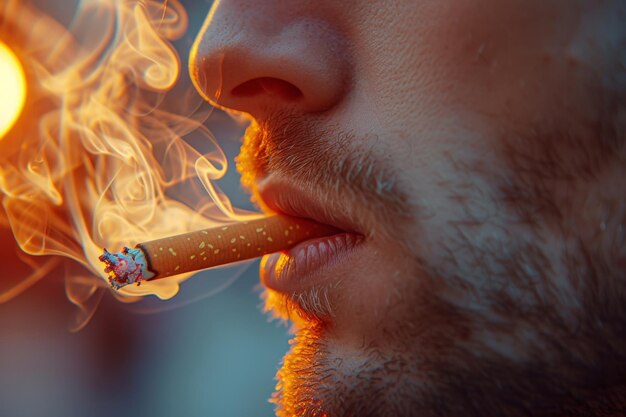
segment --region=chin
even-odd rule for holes
[[[308,417],[387,417],[434,416],[435,414],[423,411],[433,406],[425,401],[424,393],[428,392],[427,384],[418,377],[420,373],[417,368],[417,357],[411,352],[395,352],[379,351],[375,348],[366,346],[351,348],[339,343],[321,326],[315,324],[298,329],[289,352],[285,357],[281,368],[277,374],[277,390],[271,401],[275,404],[277,417],[303,416]]]
[[[428,381],[422,379],[424,374],[419,368],[425,363],[434,363],[434,358],[428,358],[435,349],[427,340],[429,331],[414,325],[418,321],[409,315],[417,314],[412,302],[410,308],[401,300],[397,301],[398,310],[390,309],[371,326],[355,326],[352,320],[344,317],[340,308],[331,311],[323,308],[311,309],[315,303],[305,301],[305,308],[301,306],[302,298],[295,298],[266,288],[262,294],[266,311],[273,317],[292,324],[291,330],[294,334],[290,349],[283,359],[282,365],[276,376],[278,382],[271,400],[275,405],[277,417],[309,416],[322,417],[351,417],[421,416],[436,415],[420,412],[426,408],[425,393],[430,392]],[[436,329],[439,320],[433,316],[432,323]],[[372,316],[360,321],[373,323]],[[354,327],[362,329],[358,332],[353,331]]]

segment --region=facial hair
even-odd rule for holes
[[[516,137],[501,136],[498,148],[507,169],[496,171],[448,156],[450,166],[464,184],[447,183],[440,191],[464,207],[464,216],[448,219],[448,227],[436,250],[443,255],[435,263],[413,246],[406,247],[414,262],[398,284],[394,309],[381,332],[386,337],[365,341],[359,348],[346,351],[314,311],[301,311],[304,320],[277,376],[279,381],[273,400],[278,416],[494,416],[561,415],[569,409],[585,410],[591,396],[622,383],[626,370],[626,290],[624,232],[626,217],[622,194],[611,192],[623,185],[615,175],[624,169],[620,141],[616,133],[591,125],[587,137],[565,135],[544,125]],[[331,133],[311,131],[287,117],[282,119],[279,137],[264,137],[263,128],[247,138],[239,162],[246,183],[252,186],[257,173],[278,170],[314,188],[333,184],[330,193],[347,193],[372,207],[372,216],[388,227],[407,224],[399,218],[407,212],[422,213],[421,208],[409,207],[404,187],[387,166],[369,170],[393,185],[393,193],[384,193],[391,188],[357,185],[349,172],[367,170],[365,161],[380,161],[379,155],[352,150],[347,143],[360,143],[349,133],[334,133],[332,142],[342,144],[329,150],[319,142]],[[575,222],[577,215],[575,208],[591,199],[593,207],[602,207],[605,233],[598,233],[595,221]],[[504,216],[485,219],[474,216],[480,207],[488,205],[503,207]],[[294,312],[306,304],[287,295],[273,294]],[[477,239],[485,227],[502,231],[493,239]],[[289,138],[310,138],[311,143],[295,147]],[[525,232],[514,236],[508,229],[513,223]],[[595,146],[589,137],[603,137],[604,146]],[[320,161],[329,161],[327,169],[319,169]],[[484,183],[494,184],[485,192]],[[355,167],[344,171],[333,167]]]

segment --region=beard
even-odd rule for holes
[[[379,330],[363,336],[361,344],[347,346],[332,323],[332,301],[315,310],[320,294],[337,288],[317,288],[302,294],[277,294],[267,289],[267,310],[299,322],[292,345],[277,376],[279,382],[273,398],[278,416],[360,416],[560,416],[575,412],[581,415],[622,410],[623,404],[598,403],[608,388],[623,384],[626,373],[626,289],[624,228],[626,216],[621,194],[623,161],[617,156],[622,144],[607,132],[590,129],[591,137],[610,138],[599,145],[585,136],[566,136],[536,128],[531,136],[499,139],[500,170],[486,170],[483,164],[449,158],[450,169],[459,179],[446,182],[437,192],[458,204],[459,210],[446,219],[446,228],[430,251],[408,239],[395,244],[413,262],[389,283],[395,287],[385,304],[392,306]],[[260,128],[247,137],[239,162],[246,183],[253,187],[255,173],[280,171],[315,188],[334,187],[325,193],[331,201],[335,190],[370,204],[372,224],[384,224],[374,236],[384,240],[386,232],[428,221],[427,208],[410,206],[407,188],[388,165],[368,169],[368,161],[381,161],[380,155],[356,152],[348,143],[365,143],[348,134],[323,144],[320,139],[329,136],[284,117],[278,127]],[[357,169],[377,175],[393,187],[368,188],[369,182],[356,183],[350,173]],[[483,209],[497,207],[498,215],[482,216]],[[418,213],[419,220],[403,218],[401,213]],[[266,137],[263,131],[282,132],[280,137]],[[320,161],[330,161],[327,168],[319,169]],[[333,149],[328,143],[342,144]]]
[[[483,417],[510,416],[619,415],[626,407],[624,393],[620,392],[622,403],[604,397],[611,388],[623,384],[626,368],[624,335],[626,316],[614,314],[624,309],[616,305],[612,311],[590,296],[585,299],[587,316],[582,313],[567,318],[557,297],[532,306],[524,305],[497,291],[491,293],[492,306],[482,311],[460,307],[439,292],[423,287],[403,290],[401,306],[380,331],[381,337],[364,340],[359,346],[346,347],[331,327],[298,310],[303,308],[299,303],[290,309],[308,320],[299,322],[291,348],[277,374],[277,390],[272,399],[278,416],[326,416],[367,417],[406,416],[435,417],[452,416]]]

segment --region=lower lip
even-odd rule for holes
[[[261,280],[269,288],[281,292],[289,293],[307,288],[312,286],[321,284],[329,278],[329,269],[347,259],[364,240],[362,236],[350,233],[342,233],[332,236],[305,241],[286,251],[272,254],[264,257],[261,264]]]

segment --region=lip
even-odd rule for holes
[[[350,257],[355,255],[364,239],[364,237],[350,233],[341,233],[328,237],[314,239],[303,242],[286,251],[267,255],[263,259],[261,265],[261,280],[265,286],[279,292],[293,294],[310,288],[328,283],[333,277],[333,270],[340,265],[349,263]]]
[[[316,221],[320,223],[332,226],[345,232],[357,235],[364,235],[362,227],[355,218],[347,215],[343,210],[348,204],[341,204],[336,201],[330,202],[326,200],[326,195],[314,195],[317,193],[306,193],[292,183],[281,180],[267,179],[258,183],[258,188],[259,196],[264,204],[273,211],[295,217],[305,218]]]
[[[277,212],[296,217],[305,218],[340,229],[339,233],[325,237],[304,241],[285,251],[265,256],[261,264],[261,280],[267,287],[280,292],[293,293],[327,282],[333,274],[333,269],[348,262],[365,240],[364,235],[358,232],[359,228],[357,222],[338,211],[334,212],[331,207],[320,199],[303,192],[294,185],[285,181],[267,180],[259,183],[259,196],[267,207]]]

